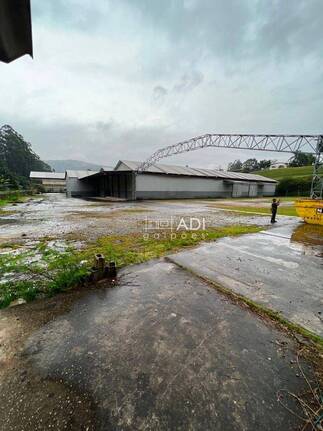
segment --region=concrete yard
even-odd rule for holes
[[[299,394],[308,389],[296,363],[297,346],[292,339],[248,310],[232,302],[207,284],[173,264],[162,261],[156,261],[122,270],[118,287],[75,292],[5,310],[0,313],[0,431],[75,430],[229,430],[294,430],[304,423],[277,401],[277,392],[282,391]],[[284,395],[283,402],[298,414],[303,412]],[[311,381],[313,376],[307,364],[303,363],[304,370]]]
[[[185,268],[259,304],[278,312],[286,319],[323,337],[323,228],[319,226],[311,226],[296,221],[289,224],[256,234],[248,235],[237,238],[225,238],[214,243],[204,244],[190,251],[184,251],[169,257],[171,261]]]
[[[315,404],[311,388],[317,390],[322,374],[320,367],[322,353],[309,341],[292,335],[267,316],[257,314],[240,301],[220,292],[210,281],[248,298],[262,306],[280,312],[284,318],[322,336],[322,299],[323,229],[302,224],[299,218],[279,216],[277,226],[271,227],[269,216],[245,215],[212,207],[209,200],[152,201],[138,202],[94,202],[77,199],[67,199],[62,195],[45,195],[26,203],[6,207],[0,215],[0,253],[14,256],[20,248],[30,250],[43,240],[51,247],[63,243],[81,248],[104,235],[143,233],[145,220],[167,220],[171,217],[205,217],[207,227],[243,224],[258,225],[268,229],[256,234],[225,238],[139,265],[128,266],[120,270],[115,282],[104,280],[96,284],[90,283],[52,297],[0,310],[0,431],[36,431],[59,430],[84,431],[183,430],[256,431],[260,430],[289,431],[303,429],[305,414],[296,399],[309,403],[312,412],[323,408]]]

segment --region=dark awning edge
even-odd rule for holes
[[[0,0],[0,61],[7,63],[9,63],[25,55],[29,55],[33,58],[32,33],[31,11],[30,0]]]

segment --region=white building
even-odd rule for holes
[[[48,172],[30,171],[30,178],[33,184],[38,185],[46,192],[54,193],[58,193],[65,192],[65,188],[66,184],[65,179],[65,173]]]
[[[83,178],[86,178],[98,172],[97,171],[85,170],[66,170],[64,176],[66,180],[66,193],[67,197],[78,197],[95,196],[95,189],[93,184],[90,184],[86,181],[82,181]]]
[[[154,165],[144,172],[137,172],[141,162],[123,161],[118,162],[113,170],[102,170],[98,172],[88,171],[66,171],[66,190],[69,197],[95,196],[123,198],[128,200],[145,199],[166,199],[189,198],[244,197],[273,196],[275,192],[277,181],[258,175],[179,166],[160,164]]]
[[[288,167],[288,163],[284,162],[275,162],[271,163],[269,170],[270,168],[270,170],[277,169],[286,168]]]

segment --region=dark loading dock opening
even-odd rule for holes
[[[135,200],[135,176],[134,172],[124,171],[104,171],[92,176],[86,179],[91,183],[93,189],[96,196],[105,197],[110,197],[121,198],[129,200]]]

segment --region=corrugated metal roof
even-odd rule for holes
[[[259,175],[255,174],[233,172],[227,171],[220,171],[212,169],[207,169],[188,167],[173,165],[160,164],[156,164],[148,168],[145,172],[158,173],[181,175],[195,176],[204,177],[214,177],[226,179],[250,181],[256,181],[269,182],[276,183],[276,180]],[[117,165],[115,169],[117,169],[120,162],[127,166],[131,170],[137,170],[142,163],[134,161],[129,161],[121,160]]]
[[[99,171],[87,170],[66,170],[66,176],[72,178],[76,178],[80,179],[85,177],[90,176],[97,173]]]
[[[84,175],[78,177],[78,179],[82,179],[84,178],[93,176],[99,173],[101,171],[90,171],[90,174],[87,170],[87,173]],[[105,170],[103,169],[104,172],[112,171],[114,170],[109,169],[105,169]]]
[[[65,178],[65,171],[64,173],[50,172],[32,171],[30,173],[30,178],[35,179],[47,179],[64,180]]]

